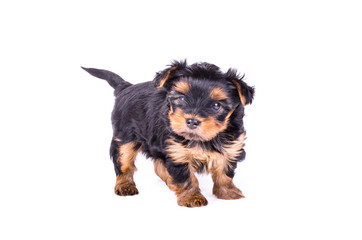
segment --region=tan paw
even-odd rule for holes
[[[214,185],[213,189],[213,193],[217,198],[222,199],[228,199],[228,200],[232,199],[236,199],[245,198],[245,196],[243,195],[241,190],[236,187],[232,184],[233,185],[226,186],[222,186]]]
[[[128,196],[135,195],[139,193],[137,188],[136,187],[134,183],[123,183],[121,184],[116,184],[115,189],[115,193],[120,196]]]
[[[178,203],[180,206],[191,207],[191,208],[196,207],[206,206],[208,203],[207,199],[200,193],[198,193],[196,194],[183,197],[179,197],[178,199]]]

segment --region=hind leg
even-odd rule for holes
[[[137,154],[140,150],[141,144],[134,142],[130,142],[124,143],[120,140],[115,137],[112,141],[111,146],[110,153],[112,157],[115,169],[116,175],[115,194],[122,196],[126,196],[138,194],[138,190],[136,187],[133,177],[135,170],[136,172],[136,167],[134,163]]]

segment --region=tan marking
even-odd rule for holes
[[[245,136],[245,132],[243,132],[237,139],[231,142],[231,144],[226,145],[225,144],[223,153],[230,159],[235,160],[238,155],[243,151],[243,146],[244,148],[246,138]]]
[[[212,178],[214,182],[213,190],[213,194],[218,198],[223,199],[237,199],[246,197],[242,194],[242,191],[235,186],[231,178],[227,176],[224,172],[212,171]]]
[[[234,110],[230,111],[225,119],[223,123],[218,122],[217,120],[210,116],[205,118],[198,116],[190,114],[186,114],[180,109],[178,108],[174,111],[170,110],[169,114],[170,124],[171,127],[174,132],[187,138],[187,134],[194,134],[194,140],[208,141],[217,136],[218,134],[226,129],[228,125],[229,119]],[[199,127],[193,130],[189,129],[186,125],[186,118],[194,118],[200,121],[201,123]]]
[[[241,91],[241,87],[239,83],[235,80],[232,80],[233,83],[236,87],[241,101],[243,105],[244,106],[245,106],[246,100],[244,96],[242,95]]]
[[[175,163],[184,164],[189,164],[190,170],[193,172],[199,169],[200,167],[205,166],[207,167],[206,171],[226,172],[228,167],[231,167],[231,162],[236,160],[236,157],[242,153],[244,145],[245,135],[245,131],[237,139],[233,141],[229,144],[224,146],[221,153],[214,151],[205,150],[199,145],[193,147],[185,146],[178,142],[172,139],[168,140],[170,144],[166,150],[167,154],[172,158]]]
[[[222,123],[218,122],[217,120],[210,116],[201,121],[201,126],[198,128],[196,129],[201,133],[197,134],[203,137],[202,138],[206,140],[210,140],[215,137],[219,133],[223,131],[227,128],[228,120],[229,119],[224,119],[226,120]]]
[[[172,178],[163,164],[160,160],[154,160],[154,168],[157,175],[166,183],[170,190],[174,191],[177,197],[177,201],[180,206],[193,207],[197,207],[204,206],[208,203],[206,199],[200,192],[198,181],[194,174],[191,172],[190,179],[190,186],[188,183],[182,184],[174,184]]]
[[[176,107],[176,111],[169,112],[169,115],[170,125],[174,132],[179,133],[181,133],[186,127],[186,122],[185,124],[186,118],[184,117],[188,117],[183,112],[183,111],[177,108]]]
[[[176,83],[174,87],[174,91],[175,90],[183,94],[185,94],[190,90],[190,86],[188,82],[186,81],[180,81]]]
[[[173,112],[173,108],[171,103],[170,105],[170,109],[169,114],[172,114]]]
[[[218,101],[223,100],[228,98],[227,94],[222,88],[216,87],[218,88],[214,88],[210,93],[210,96],[213,100]]]
[[[159,86],[155,87],[158,89],[161,89],[165,83],[169,78],[171,74],[171,72],[177,69],[177,67],[172,67],[167,73],[165,77],[161,79]]]
[[[167,185],[172,191],[176,191],[176,188],[174,188],[172,183],[173,179],[172,178],[169,174],[167,170],[161,161],[162,160],[155,160],[154,163],[154,168],[155,172]]]
[[[224,123],[225,121],[225,125],[227,125],[228,124],[230,119],[229,120],[230,117],[233,113],[235,109],[231,109],[230,111],[225,118]]]
[[[221,199],[237,199],[245,197],[240,190],[233,184],[232,179],[226,175],[227,169],[219,166],[213,166],[210,171],[212,175],[212,178],[214,182],[213,193],[216,196]],[[234,141],[230,144],[225,146],[224,149],[223,154],[226,158],[228,162],[224,167],[227,167],[230,161],[236,161],[236,156],[240,155],[243,150],[245,138],[245,131]]]
[[[138,190],[136,189],[133,177],[134,172],[137,170],[135,164],[134,165],[135,159],[136,157],[141,148],[135,149],[136,143],[134,142],[130,142],[120,146],[118,150],[119,152],[119,157],[116,161],[121,163],[121,169],[120,169],[122,173],[116,177],[116,181],[115,190],[116,194],[121,195],[133,195],[138,193]]]
[[[132,175],[128,173],[129,174],[123,175],[118,175],[116,178],[116,184],[114,190],[116,194],[122,196],[126,196],[138,194],[138,189],[137,189],[133,179],[133,173]]]
[[[194,174],[191,173],[190,177],[191,183],[189,187],[187,184],[179,185],[177,185],[176,193],[177,197],[177,201],[178,205],[188,207],[197,207],[206,206],[208,203],[207,199],[201,194],[198,181]]]
[[[134,164],[135,159],[141,147],[140,147],[137,149],[135,149],[136,143],[134,142],[131,142],[124,144],[119,147],[119,151],[120,157],[116,160],[121,163],[122,167],[121,168],[122,173],[126,173],[128,171],[132,171],[136,170],[136,168]]]

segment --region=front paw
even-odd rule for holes
[[[120,184],[116,184],[115,189],[115,193],[120,196],[128,196],[135,195],[139,193],[137,188],[136,188],[135,184],[131,183],[124,183]]]
[[[231,184],[227,186],[219,185],[214,185],[213,189],[213,193],[217,198],[221,199],[225,199],[229,200],[232,199],[236,199],[245,198],[245,196],[243,195],[241,190],[237,188],[234,184]]]
[[[180,197],[178,199],[178,203],[180,206],[191,207],[189,208],[198,207],[206,206],[208,203],[207,199],[200,193],[197,193],[192,195]]]

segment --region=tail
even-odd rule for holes
[[[93,76],[106,80],[109,84],[111,86],[115,89],[116,88],[119,86],[122,86],[122,89],[126,88],[132,85],[132,84],[126,81],[116,74],[112,72],[105,70],[92,68],[88,68],[80,67],[83,69]]]

